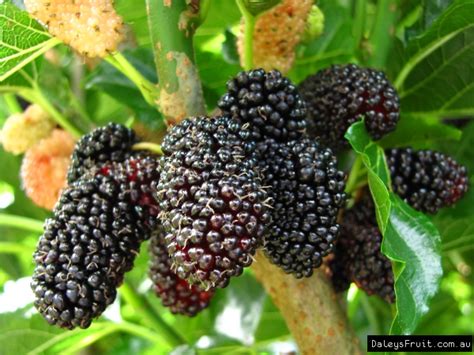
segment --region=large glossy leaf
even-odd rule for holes
[[[436,228],[426,216],[410,207],[391,191],[388,175],[388,170],[382,148],[372,142],[365,128],[364,122],[357,122],[350,127],[346,135],[355,151],[360,155],[368,171],[370,189],[376,205],[377,220],[383,235],[382,251],[393,263],[393,269],[395,278],[396,312],[392,325],[391,334],[409,334],[414,331],[421,318],[429,309],[429,302],[436,293],[442,273],[440,251],[440,237]]]
[[[0,82],[12,75],[37,58],[49,49],[60,43],[57,39],[51,37],[39,23],[34,20],[24,11],[11,4],[0,4]]]
[[[469,115],[474,113],[474,54],[474,0],[455,0],[447,9],[432,25],[424,34],[411,40],[408,44],[406,50],[406,61],[394,83],[400,91],[402,110],[406,112],[424,114],[432,114],[443,117]]]

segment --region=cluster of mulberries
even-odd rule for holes
[[[35,255],[36,266],[32,284],[36,297],[36,306],[49,322],[66,328],[87,327],[114,299],[125,272],[131,269],[141,243],[150,238],[151,261],[149,274],[156,294],[173,313],[192,316],[208,306],[217,288],[227,287],[231,277],[238,276],[251,264],[257,248],[262,247],[272,262],[298,278],[311,276],[314,269],[321,266],[323,258],[333,253],[328,263],[336,290],[346,290],[352,281],[369,294],[376,294],[390,302],[394,302],[393,275],[390,262],[380,251],[382,237],[376,225],[374,207],[367,191],[356,205],[345,213],[343,222],[339,225],[338,217],[345,202],[345,174],[338,169],[336,158],[331,147],[339,148],[344,145],[343,136],[349,126],[363,114],[368,131],[377,139],[394,128],[398,118],[398,97],[381,72],[351,66],[333,67],[308,79],[301,86],[310,101],[309,123],[320,138],[311,138],[306,131],[306,105],[293,84],[279,72],[258,69],[240,73],[226,84],[228,91],[219,101],[221,116],[188,118],[171,128],[163,140],[161,158],[135,151],[137,139],[133,131],[115,123],[99,128],[83,137],[75,147],[68,173],[69,186],[63,192],[51,218],[47,221]],[[467,189],[466,170],[451,159],[439,153],[406,149],[387,150],[394,190],[416,208],[430,212],[457,201]]]
[[[294,274],[298,278],[311,276],[314,268],[321,266],[323,257],[332,251],[334,242],[339,232],[339,226],[336,221],[339,209],[344,204],[344,174],[337,169],[337,161],[331,150],[323,146],[317,141],[306,137],[305,105],[294,85],[278,71],[266,72],[260,69],[240,73],[227,83],[228,92],[220,99],[218,105],[222,110],[241,122],[248,124],[253,140],[257,141],[257,152],[258,168],[271,199],[271,210],[272,222],[264,239],[264,251],[271,261],[282,268],[285,272]]]
[[[179,277],[172,269],[172,262],[168,254],[167,245],[162,231],[158,231],[156,235],[152,236],[150,243],[150,249],[151,259],[149,273],[150,278],[153,283],[153,288],[157,296],[161,299],[164,306],[169,307],[172,313],[193,316],[208,306],[214,294],[214,290],[202,290],[195,286],[190,285],[186,280]]]
[[[122,40],[123,36],[122,32],[123,22],[121,18],[115,11],[112,0],[104,0],[100,1],[92,0],[78,0],[72,1],[50,0],[25,0],[25,4],[26,8],[31,15],[45,24],[48,28],[49,32],[80,53],[88,57],[104,57],[117,49],[118,44]]]
[[[268,137],[281,141],[300,138],[306,129],[306,110],[304,102],[299,95],[295,86],[279,72],[275,70],[267,72],[261,69],[257,69],[239,73],[232,79],[227,82],[227,91],[218,102],[218,107],[226,114],[243,123],[248,123],[253,134],[253,140],[261,140]]]
[[[171,129],[164,141],[162,147],[165,154],[162,160],[162,174],[157,189],[157,197],[160,202],[161,216],[168,252],[172,260],[177,276],[206,291],[216,287],[224,287],[228,284],[230,277],[240,275],[244,267],[249,266],[252,261],[252,256],[261,242],[270,219],[266,204],[267,194],[255,169],[257,162],[255,158],[255,143],[250,140],[251,132],[238,122],[226,116],[208,119],[200,117],[186,120]]]
[[[285,73],[289,71],[293,64],[295,57],[295,49],[302,37],[307,26],[307,22],[314,0],[283,0],[281,3],[269,10],[259,16],[256,21],[253,36],[253,63],[254,67],[260,67],[266,70],[271,70],[275,69]],[[237,44],[241,60],[243,63],[244,41],[244,26],[242,25]]]
[[[319,138],[323,144],[337,150],[348,146],[344,138],[344,134],[351,125],[362,117],[364,118],[366,127],[373,139],[377,140],[395,129],[399,118],[399,99],[396,91],[389,82],[384,73],[373,69],[360,67],[352,64],[343,66],[336,65],[322,70],[317,73],[306,78],[299,86],[300,92],[307,104],[308,114],[308,130],[311,135]]]
[[[467,192],[468,186],[468,180],[466,168],[458,163],[452,158],[442,153],[430,150],[414,150],[410,148],[396,148],[386,150],[387,163],[391,174],[393,190],[403,199],[414,208],[423,212],[435,213],[441,208],[453,205]]]
[[[124,273],[130,270],[142,242],[150,237],[156,227],[159,208],[153,190],[160,176],[159,163],[156,158],[131,151],[131,144],[134,140],[133,132],[122,126],[111,124],[97,129],[86,135],[76,144],[69,176],[69,186],[64,191],[54,209],[53,216],[45,224],[45,230],[39,241],[34,257],[36,265],[31,286],[36,296],[35,306],[48,322],[64,328],[88,327],[93,319],[99,316],[116,297],[116,289],[123,281]]]
[[[381,253],[382,236],[375,221],[375,209],[369,192],[365,190],[361,200],[351,209],[345,212],[341,234],[337,242],[333,257],[328,263],[334,287],[337,292],[341,292],[347,289],[352,281],[369,295],[377,295],[388,302],[393,303],[395,299],[394,286],[394,278],[390,260]]]
[[[261,156],[260,166],[264,176],[265,183],[268,187],[273,200],[272,212],[273,222],[269,230],[269,234],[265,240],[265,252],[272,262],[278,265],[287,273],[292,273],[298,278],[311,276],[314,268],[320,267],[322,258],[332,251],[336,239],[339,233],[339,226],[337,222],[338,213],[345,200],[345,176],[337,167],[337,161],[330,149],[324,147],[317,141],[305,138],[283,144],[269,140],[259,145]]]

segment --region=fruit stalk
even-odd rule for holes
[[[168,125],[175,125],[187,116],[196,116],[205,114],[205,109],[202,88],[195,62],[193,44],[193,36],[200,20],[200,2],[195,0],[191,1],[165,0],[147,0],[147,7],[149,27],[155,56],[155,60],[159,81],[159,97],[157,101]]]

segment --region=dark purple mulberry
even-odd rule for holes
[[[270,217],[266,206],[267,194],[255,169],[257,164],[254,152],[255,146],[249,139],[250,135],[248,130],[236,121],[228,117],[206,119],[201,117],[184,121],[170,131],[163,145],[162,174],[156,191],[160,202],[162,224],[165,229],[168,252],[176,269],[174,270],[179,277],[205,290],[217,287],[224,287],[228,284],[230,277],[240,275],[245,267],[250,265],[257,246],[262,242]]]
[[[36,265],[31,286],[36,298],[35,306],[50,324],[55,324],[63,328],[71,329],[75,327],[87,328],[93,319],[101,315],[105,308],[113,302],[116,296],[116,288],[122,283],[124,274],[132,268],[134,259],[146,234],[138,227],[132,205],[127,201],[120,199],[119,185],[111,177],[97,176],[91,179],[77,181],[64,191],[54,211],[54,216],[46,221],[44,233],[40,238],[34,257]]]
[[[340,229],[337,220],[338,213],[345,200],[345,175],[337,169],[337,161],[331,150],[323,147],[316,141],[309,139],[302,139],[283,144],[270,140],[259,144],[259,153],[263,158],[260,165],[263,172],[265,185],[269,187],[270,195],[273,201],[272,218],[273,222],[269,230],[269,235],[265,240],[265,252],[272,262],[279,266],[287,273],[292,273],[298,278],[311,276],[314,268],[320,267],[322,258],[331,252]]]
[[[339,292],[346,290],[352,281],[369,295],[377,295],[388,302],[393,303],[395,299],[394,286],[394,278],[390,261],[381,251],[382,236],[375,222],[375,210],[369,191],[364,189],[364,196],[354,207],[345,213],[343,221],[341,234],[337,242],[333,258],[329,262],[329,266],[332,276],[332,280],[335,290]]]
[[[344,135],[348,128],[364,115],[366,127],[373,139],[377,140],[395,129],[399,119],[399,98],[397,92],[389,82],[384,73],[370,68],[362,68],[352,64],[343,66],[336,65],[320,71],[314,75],[307,77],[299,86],[300,93],[306,102],[308,111],[308,132],[313,136],[319,137],[322,143],[336,150],[347,147],[348,143],[344,140]]]
[[[394,148],[386,151],[387,161],[391,174],[393,191],[414,208],[423,212],[435,213],[441,208],[453,205],[467,192],[469,186],[466,168],[458,163],[452,158],[442,153],[430,150],[422,150],[416,151],[410,148]]]

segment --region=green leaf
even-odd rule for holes
[[[163,127],[163,119],[158,111],[147,103],[135,84],[123,74],[109,63],[102,61],[86,79],[86,89],[102,91],[113,98],[118,102],[127,106],[132,110],[140,121],[155,129]],[[152,51],[148,49],[140,48],[142,49],[130,50],[123,52],[124,55],[135,68],[147,79],[151,82],[157,82],[156,73],[154,69],[154,64]]]
[[[423,12],[418,22],[415,23],[412,27],[408,28],[406,34],[408,39],[412,38],[416,36],[421,35],[423,31],[427,29],[443,12],[452,2],[452,0],[423,0],[422,3]],[[409,3],[416,3],[416,1],[409,1]]]
[[[313,74],[319,70],[333,64],[340,64],[352,61],[355,56],[356,50],[356,43],[352,34],[352,19],[351,14],[347,8],[343,7],[337,2],[330,0],[322,0],[318,2],[318,6],[324,15],[325,21],[324,32],[320,37],[306,44],[301,50],[289,75],[293,81],[299,82],[306,78],[307,75]]]
[[[440,251],[440,237],[439,233],[428,217],[421,213],[416,211],[401,200],[398,196],[391,194],[391,205],[390,222],[383,239],[382,252],[392,260],[401,264],[394,268],[395,280],[395,289],[397,298],[396,305],[397,312],[391,328],[391,334],[412,334],[423,315],[429,311],[429,302],[437,292],[442,274]]]
[[[414,331],[421,318],[429,309],[428,304],[437,291],[442,273],[440,251],[440,237],[436,228],[426,216],[410,207],[391,191],[388,169],[382,148],[370,140],[363,121],[359,121],[351,126],[345,136],[349,141],[354,149],[361,157],[368,171],[369,185],[375,203],[378,224],[383,236],[382,251],[392,262],[395,279],[396,307],[396,314],[393,320],[391,334],[409,334]]]
[[[411,146],[418,149],[428,148],[432,146],[433,142],[444,141],[460,141],[462,134],[460,130],[452,126],[446,124],[440,123],[438,119],[430,117],[419,117],[406,115],[402,117],[397,126],[397,129],[382,139],[379,143],[382,147],[394,147]]]
[[[408,43],[406,50],[406,61],[395,82],[395,86],[399,89],[402,109],[405,113],[431,114],[440,117],[453,117],[474,114],[474,63],[472,59],[474,55],[474,0],[455,0],[422,36],[415,38]]]
[[[368,177],[370,186],[376,206],[377,220],[382,232],[385,231],[388,221],[390,211],[389,194],[387,186],[390,186],[390,174],[386,164],[383,149],[372,141],[366,131],[364,122],[361,121],[352,125],[347,132],[345,136],[349,141],[355,152],[361,156],[364,164],[368,170]]]
[[[2,4],[0,7],[0,82],[4,80],[37,58],[46,51],[60,43],[58,39],[52,38],[46,30],[37,22],[29,17],[28,13],[19,9],[15,6],[10,4]]]
[[[10,313],[4,313],[0,314],[0,342],[2,345],[1,352],[4,354],[25,354],[51,339],[56,335],[62,331],[57,328],[52,327],[37,313],[27,317],[27,313],[31,312],[32,305]]]

